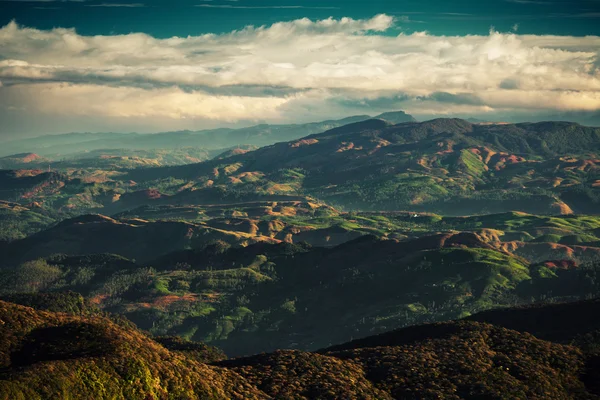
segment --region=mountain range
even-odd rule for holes
[[[223,149],[237,146],[241,144],[260,146],[271,144],[276,142],[296,139],[312,133],[317,133],[348,124],[373,118],[367,115],[359,115],[336,120],[330,120],[306,124],[274,125],[264,124],[238,129],[221,128],[209,130],[164,132],[152,134],[120,133],[73,133],[53,135],[48,135],[32,138],[4,142],[0,151],[0,156],[8,156],[20,153],[33,153],[56,159],[60,159],[71,155],[99,150],[120,149],[134,150],[173,149],[190,147],[201,148],[208,150]],[[399,111],[381,114],[374,118],[386,119],[392,123],[415,121],[414,117]]]
[[[0,160],[0,212],[0,397],[11,398],[317,398],[541,398],[598,399],[598,327],[594,319],[600,293],[600,175],[600,129],[564,122],[507,124],[444,118],[419,123],[403,112],[296,126],[264,126],[228,131],[154,135],[78,134],[48,138],[43,152],[22,141],[23,149]],[[194,140],[194,147],[179,147]]]

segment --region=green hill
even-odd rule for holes
[[[284,350],[225,361],[218,351],[203,344],[165,337],[152,339],[130,325],[118,324],[103,316],[89,316],[37,311],[31,308],[0,301],[0,397],[7,399],[93,398],[163,399],[284,399],[394,398],[411,399],[493,399],[516,398],[541,399],[600,399],[598,351],[577,341],[576,346],[544,341],[524,331],[512,330],[482,322],[460,321],[411,327],[354,341],[313,353],[294,350]],[[530,315],[534,320],[537,313],[549,314],[554,306],[531,309]],[[589,319],[583,312],[567,316],[570,322]],[[598,313],[598,302],[585,304],[592,312]],[[580,335],[588,332],[571,329],[570,335]],[[566,314],[559,314],[560,321]]]
[[[137,399],[162,398],[245,399],[249,398],[264,399],[266,395],[253,387],[237,374],[201,363],[179,351],[171,351],[132,327],[123,328],[105,317],[83,317],[57,313],[39,312],[29,308],[0,301],[0,366],[0,397],[6,399],[45,399],[58,398],[69,399],[92,398],[99,399],[118,398]]]

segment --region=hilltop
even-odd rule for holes
[[[436,399],[502,398],[506,397],[540,399],[553,398],[598,399],[600,395],[597,379],[600,375],[597,349],[584,345],[572,346],[541,340],[523,331],[511,330],[481,322],[460,321],[412,327],[362,339],[314,353],[287,350],[224,361],[218,351],[202,344],[163,337],[152,339],[125,322],[118,323],[104,316],[42,312],[0,300],[0,361],[2,369],[0,376],[0,393],[9,398],[51,398],[57,396],[76,398],[124,397],[134,399],[161,398],[166,397],[220,399],[254,399],[287,398],[300,399],[377,398]],[[574,335],[584,335],[590,331],[573,331]],[[572,320],[587,318],[580,314]]]
[[[268,397],[250,385],[237,374],[199,362],[179,351],[171,351],[131,326],[123,327],[104,317],[96,316],[82,317],[60,313],[38,312],[30,308],[0,301],[0,368],[0,394],[5,398],[108,398],[112,397],[136,399],[161,398],[172,396],[184,398],[231,399],[264,399]]]

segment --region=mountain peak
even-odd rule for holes
[[[408,114],[403,111],[394,111],[392,112],[387,112],[377,115],[374,119],[380,119],[388,121],[395,124],[406,122],[417,122],[417,120],[412,116]]]
[[[370,119],[366,120],[352,123],[335,128],[329,130],[323,133],[312,135],[309,137],[329,136],[333,136],[342,135],[364,131],[373,130],[378,130],[383,129],[393,124],[390,121],[381,119]]]

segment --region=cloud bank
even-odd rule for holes
[[[416,115],[465,113],[478,116],[496,112],[579,112],[600,110],[600,37],[539,36],[492,32],[484,36],[436,36],[425,33],[389,35],[390,29],[403,21],[384,14],[360,21],[348,18],[314,21],[303,19],[258,27],[249,27],[226,34],[159,39],[140,33],[110,36],[82,36],[72,29],[57,28],[45,31],[20,26],[14,22],[0,28],[0,112],[39,116],[127,118],[133,121],[151,117],[165,122],[179,120],[204,120],[228,122],[259,120],[283,122],[346,115],[355,112],[384,111],[398,107]]]

